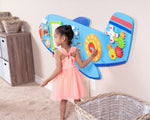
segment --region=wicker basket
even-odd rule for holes
[[[10,19],[11,17],[11,13],[9,12],[0,12],[0,32],[4,32],[4,30],[3,26],[1,22],[3,20]]]
[[[9,12],[0,12],[0,17],[12,16],[11,15],[11,13]]]
[[[84,100],[76,104],[75,105],[75,110],[77,114],[78,120],[150,120],[150,103],[148,103],[130,95],[124,94],[125,93],[111,92],[113,93],[108,93],[97,95],[96,97],[92,97]]]
[[[15,19],[19,19],[19,18],[15,16],[11,17],[13,16],[7,16],[3,17],[0,17],[0,32],[5,32],[5,30],[2,23],[3,20],[8,20]]]
[[[2,20],[12,19],[11,18],[10,16],[5,16],[7,17],[0,17],[0,32],[5,32],[4,28],[2,24]]]
[[[21,20],[17,19],[12,19],[8,20],[3,20],[2,22],[4,29],[6,33],[17,33],[21,28],[23,22]]]

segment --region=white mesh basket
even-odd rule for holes
[[[75,110],[77,114],[78,120],[150,120],[150,103],[148,103],[130,95],[124,94],[125,93],[111,92],[113,93],[108,93],[97,95],[96,97],[92,97],[80,102],[76,104],[75,105]]]

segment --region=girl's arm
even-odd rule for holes
[[[92,59],[96,56],[97,52],[97,50],[95,49],[92,50],[91,56],[87,59],[83,61],[82,60],[80,56],[79,49],[77,47],[76,52],[76,61],[81,68],[83,68],[88,64],[89,64]]]
[[[57,49],[55,52],[55,57],[56,65],[55,69],[51,75],[45,80],[43,82],[41,85],[41,87],[45,86],[45,85],[58,75],[61,71],[61,62],[60,55]]]

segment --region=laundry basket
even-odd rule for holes
[[[150,120],[150,103],[148,103],[130,95],[124,93],[116,92],[110,92],[112,93],[107,93],[98,95],[95,97],[88,98],[76,104],[75,105],[75,110],[77,114],[78,120]]]

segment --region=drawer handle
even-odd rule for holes
[[[4,65],[7,65],[5,62]]]
[[[13,21],[9,23],[9,25],[16,24],[18,24],[18,22]]]
[[[4,42],[4,40],[1,41]]]

